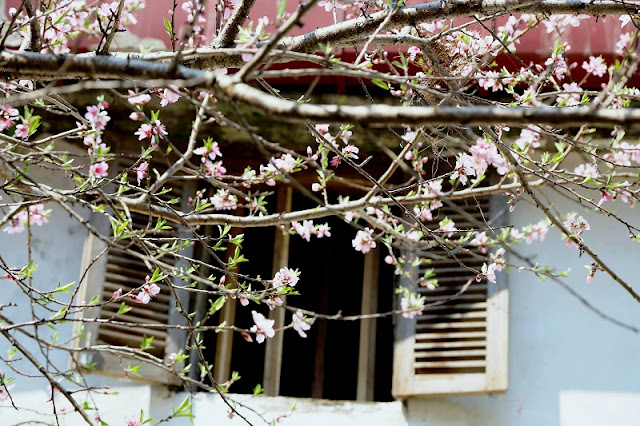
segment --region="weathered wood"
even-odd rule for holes
[[[395,326],[395,337],[394,348],[392,386],[392,395],[397,399],[401,399],[413,394],[415,377],[414,370],[414,347],[416,343],[416,334],[415,329],[417,320],[414,318],[408,318],[398,317]],[[405,264],[405,271],[409,273],[413,267],[415,273],[416,268],[411,266],[413,259],[413,253],[406,252],[408,260]],[[412,285],[410,277],[404,277],[400,279],[400,286],[411,289]],[[396,308],[401,304],[396,299]]]
[[[324,398],[325,359],[326,360],[326,345],[328,333],[328,320],[318,320],[314,323],[315,333],[315,349],[313,365],[313,374],[311,386],[311,397],[319,399]],[[319,305],[318,312],[327,312],[329,308],[329,301],[331,296],[330,289],[330,280],[332,279],[329,268],[322,268],[322,286]],[[331,246],[326,244],[322,264],[325,265],[329,263]]]
[[[425,314],[415,319],[398,318],[394,356],[393,396],[400,399],[418,395],[472,394],[505,391],[508,384],[508,292],[505,275],[501,272],[497,274],[498,284],[472,284],[465,293],[453,300],[437,307],[425,309]],[[428,302],[447,299],[457,290],[457,280],[464,281],[467,273],[461,269],[460,274],[455,274],[455,264],[444,259],[431,262],[427,267],[433,267],[441,285],[436,291],[422,291]],[[497,227],[504,224],[494,214],[504,208],[504,200],[494,196],[490,201],[491,225]],[[464,209],[472,216],[477,214],[475,204],[469,203]],[[416,292],[416,283],[405,279],[401,283]],[[439,274],[446,274],[449,279],[440,279]]]
[[[217,383],[223,383],[227,381],[231,378],[231,365],[234,333],[228,332],[224,332],[217,335],[215,360],[214,367],[214,378]],[[237,301],[236,299],[228,299],[220,311],[220,323],[225,323],[228,325],[235,325]],[[226,261],[232,258],[235,252],[235,246],[229,244],[226,253]],[[230,233],[231,237],[235,237],[241,233],[241,229],[237,228],[231,228]],[[226,277],[227,282],[231,282],[232,278],[228,274]]]
[[[276,333],[274,337],[267,340],[266,345],[265,354],[263,386],[265,395],[275,396],[279,394],[282,363],[282,354],[284,333]],[[288,266],[289,252],[289,244],[290,238],[289,234],[284,234],[280,229],[276,228],[275,233],[274,251],[273,258],[272,276],[283,267]],[[277,191],[277,211],[281,213],[291,212],[292,208],[292,191],[291,187],[280,187]],[[278,329],[284,327],[286,309],[277,307],[269,313],[269,318],[275,321],[274,328]],[[285,303],[285,297],[281,297]]]
[[[361,320],[360,326],[359,353],[358,361],[357,394],[356,400],[360,401],[373,401],[374,391],[376,349],[376,327],[377,323],[375,318]],[[378,299],[379,269],[379,249],[372,249],[365,256],[364,263],[362,293],[361,314],[369,314],[377,312]]]

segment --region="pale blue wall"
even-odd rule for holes
[[[409,420],[411,425],[519,425],[523,426],[560,425],[561,393],[568,391],[622,392],[640,402],[640,335],[601,319],[553,281],[542,282],[530,273],[513,271],[508,276],[510,293],[509,388],[505,394],[428,399],[416,399],[408,401]],[[554,265],[560,270],[572,269],[565,281],[591,303],[614,318],[640,328],[640,304],[604,273],[597,273],[593,283],[586,284],[587,271],[583,266],[591,263],[588,255],[578,257],[576,248],[568,248],[559,238],[560,231],[552,229],[544,242],[517,246],[517,251],[542,265]],[[592,229],[584,234],[585,241],[602,259],[639,292],[640,244],[629,240],[625,226],[612,224],[611,219],[585,211],[548,192],[560,212],[575,210],[588,219]],[[528,203],[519,203],[510,219],[513,226],[519,227],[543,219],[542,213]],[[593,406],[593,398],[584,397],[584,404],[580,404],[581,396],[575,392],[562,426],[575,425],[574,406],[586,411],[599,409]],[[637,410],[633,404],[618,408],[608,424],[638,424]],[[640,206],[630,209],[606,202],[605,207],[612,208],[637,225],[640,217]]]
[[[530,274],[514,272],[509,277],[510,292],[509,389],[505,394],[409,400],[404,408],[398,403],[378,406],[381,414],[379,424],[367,417],[371,424],[458,425],[584,426],[599,413],[606,413],[612,424],[621,425],[636,424],[640,393],[640,336],[601,319],[552,281],[542,282]],[[601,272],[591,285],[585,283],[587,272],[583,265],[591,263],[586,255],[578,259],[576,250],[568,248],[558,239],[558,230],[552,230],[544,243],[520,246],[518,250],[536,262],[555,265],[560,269],[572,268],[572,273],[566,281],[585,298],[604,312],[640,328],[640,305]],[[58,281],[67,283],[78,279],[84,230],[53,204],[50,225],[34,229],[33,251],[40,264],[35,281],[52,289]],[[623,225],[613,225],[606,217],[583,213],[593,228],[585,234],[586,242],[626,280],[640,290],[637,267],[640,262],[640,244],[629,241]],[[95,378],[95,385],[110,384],[119,387],[124,395],[136,395],[135,402],[129,397],[125,406],[110,396],[106,415],[114,422],[142,408],[149,409],[156,418],[166,415],[170,403],[179,402],[185,395],[169,395],[161,388],[152,388],[99,378]],[[285,424],[309,426],[320,419],[330,419],[337,426],[336,413],[342,413],[345,420],[358,424],[358,414],[371,413],[372,406],[354,404],[347,406],[306,401]],[[44,381],[20,379],[14,391],[18,403],[32,403],[47,411]],[[0,231],[0,254],[10,266],[21,266],[26,258],[24,236],[10,236]],[[224,405],[211,402],[211,396],[200,395],[194,403],[204,425],[212,419],[226,416]],[[541,213],[521,202],[512,216],[512,224],[517,227],[542,219]],[[1,303],[25,298],[7,282]],[[640,213],[639,206],[636,210],[616,208],[637,224]],[[0,410],[16,421],[19,416],[4,403]],[[567,211],[570,207],[557,197],[552,197],[559,211]],[[258,404],[264,408],[272,404],[280,408],[284,403],[264,400]],[[21,307],[16,318],[27,320],[31,315]],[[54,361],[65,367],[69,359],[58,355]],[[62,340],[70,334],[67,326],[60,326]],[[6,353],[7,345],[3,340],[0,344],[0,353]],[[15,317],[16,313],[7,308],[4,314]],[[29,418],[29,413],[20,413],[20,418]],[[171,424],[189,424],[182,420]],[[77,424],[69,418],[66,424]]]

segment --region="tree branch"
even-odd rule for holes
[[[239,4],[237,4],[235,10],[222,29],[220,33],[210,45],[210,47],[215,49],[232,47],[240,28],[248,17],[250,11],[255,3],[256,0],[241,0]]]
[[[433,2],[425,3],[414,6],[407,6],[399,9],[383,29],[407,25],[412,26],[425,22],[458,17],[471,17],[476,14],[513,13],[522,12],[552,14],[583,14],[594,15],[638,13],[640,9],[640,4],[609,0],[595,1],[565,0],[545,0],[541,1],[519,0],[441,0]],[[382,10],[376,13],[314,30],[306,34],[282,40],[279,47],[284,49],[305,52],[313,51],[318,48],[318,44],[334,43],[341,40],[371,34],[384,20],[388,13]]]

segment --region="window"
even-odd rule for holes
[[[261,383],[267,395],[276,395],[343,400],[392,400],[391,389],[393,337],[392,317],[361,322],[317,319],[303,340],[294,330],[288,330],[261,344],[246,342],[239,333],[204,333],[207,359],[213,364],[216,381],[223,383],[229,379],[233,371],[238,371],[242,379],[231,387],[231,392],[250,393],[255,385]],[[353,315],[363,312],[388,311],[392,309],[394,277],[392,268],[381,261],[383,251],[372,251],[366,257],[352,249],[353,229],[339,218],[326,218],[317,223],[329,222],[332,237],[305,241],[297,235],[289,236],[270,228],[246,228],[241,231],[244,235],[243,254],[252,261],[239,265],[238,272],[251,276],[271,277],[283,265],[303,271],[298,285],[301,295],[288,297],[288,302],[297,307],[323,313]],[[275,327],[291,324],[291,313],[280,308],[271,311],[264,305],[242,306],[231,300],[210,323],[215,324],[225,321],[247,329],[254,324],[249,311],[255,310],[278,321]],[[276,189],[278,199],[270,200],[270,205],[278,204],[278,211],[286,211],[290,202],[294,210],[315,207],[303,197],[284,188]],[[209,301],[204,301],[199,306],[209,306]],[[363,293],[369,297],[362,301]]]
[[[116,319],[114,324],[96,322],[76,323],[75,334],[82,334],[85,338],[77,341],[78,350],[95,345],[104,345],[105,350],[91,353],[83,351],[73,359],[79,368],[94,370],[102,374],[164,384],[179,384],[178,378],[167,369],[160,369],[147,363],[138,355],[124,359],[107,350],[109,345],[129,347],[139,349],[144,337],[153,337],[152,347],[147,353],[166,360],[169,355],[184,347],[186,332],[178,329],[153,328],[154,325],[184,325],[184,320],[175,309],[177,296],[183,304],[188,304],[189,292],[177,290],[174,294],[166,284],[158,282],[161,292],[145,305],[126,302],[135,307],[128,312],[118,314],[121,302],[109,302],[115,290],[121,289],[126,292],[143,284],[150,271],[144,261],[126,252],[124,246],[108,243],[93,234],[89,234],[83,251],[79,300],[88,300],[99,294],[101,298],[100,306],[82,311],[81,318]],[[112,235],[111,224],[102,216],[98,214],[92,216],[91,225],[103,235]],[[161,231],[146,236],[161,247],[164,238],[178,236],[180,229]],[[146,228],[150,220],[147,215],[130,212],[134,230]],[[134,163],[125,159],[119,159],[111,168],[117,170],[124,170]],[[160,260],[177,267],[183,266],[171,256],[161,256]],[[144,324],[152,326],[141,330],[130,324]],[[183,194],[179,189],[174,189],[173,196]],[[135,178],[135,173],[129,173],[131,184]],[[154,167],[162,168],[162,163],[152,163]],[[188,256],[191,252],[191,248],[181,252]],[[184,282],[175,279],[175,284],[183,286]],[[132,246],[126,250],[139,251],[136,247]],[[139,364],[139,369],[132,369]]]
[[[400,399],[412,396],[475,393],[505,391],[507,387],[508,345],[508,291],[504,277],[500,276],[496,285],[485,281],[477,282],[473,273],[462,267],[442,249],[428,252],[433,261],[429,264],[419,267],[415,274],[421,275],[425,267],[434,268],[439,286],[434,290],[418,288],[421,293],[428,294],[427,303],[440,302],[445,303],[429,307],[419,316],[414,319],[402,318],[397,322],[394,362],[393,396]],[[485,222],[484,213],[492,211],[491,226],[497,226],[497,207],[503,204],[497,198],[467,199],[440,209],[439,215],[450,217],[460,229],[476,228]],[[484,261],[482,253],[475,250],[470,254],[459,253],[456,257],[466,265],[480,269]],[[405,281],[402,285],[410,288],[412,283]],[[459,294],[468,283],[471,282],[463,293]]]
[[[217,381],[223,383],[230,379],[232,371],[238,371],[243,378],[231,387],[230,392],[250,393],[256,384],[262,384],[266,394],[304,397],[385,401],[419,395],[461,394],[507,390],[508,291],[503,279],[496,285],[475,281],[475,276],[441,250],[427,252],[433,262],[414,271],[419,275],[426,266],[434,268],[440,285],[436,289],[414,288],[428,296],[427,303],[437,301],[442,303],[428,308],[417,318],[388,317],[361,321],[316,321],[305,340],[291,329],[262,344],[246,342],[239,333],[207,331],[203,333],[204,353]],[[312,311],[350,315],[393,310],[395,279],[392,267],[383,262],[384,253],[378,249],[364,256],[350,248],[354,230],[338,218],[328,219],[333,237],[305,242],[298,236],[285,235],[270,228],[244,228],[244,253],[252,262],[238,266],[242,274],[272,278],[274,271],[285,265],[302,270],[300,296],[290,296],[292,304]],[[136,305],[132,311],[117,317],[124,325],[86,324],[85,334],[91,344],[122,345],[137,348],[145,335],[154,335],[152,354],[163,358],[185,346],[186,332],[173,329],[145,329],[144,333],[134,331],[130,323],[163,324],[180,324],[181,317],[175,310],[175,296],[166,285],[160,294],[147,305]],[[106,302],[114,290],[138,287],[149,272],[143,262],[89,235],[82,265],[91,265],[84,279],[88,295],[101,294]],[[128,363],[142,365],[137,379],[170,384],[178,384],[175,376],[134,359],[125,361],[102,351],[93,358],[78,359],[81,366],[94,361],[96,371],[105,374],[126,376]],[[487,221],[496,227],[496,220],[485,217],[492,209],[488,198],[459,201],[439,209],[439,217],[449,216],[460,229],[476,228]],[[276,328],[291,323],[291,314],[280,308],[269,312],[264,305],[239,308],[233,299],[212,317],[212,324],[225,323],[248,329],[253,323],[249,312],[254,309],[276,320]],[[176,296],[196,314],[196,323],[213,302],[206,295],[192,296],[185,292]],[[277,190],[277,205],[280,212],[303,207],[305,200],[284,187]],[[87,313],[98,318],[113,318],[120,305],[112,302]],[[458,259],[479,270],[484,260],[483,253],[458,253]],[[144,226],[150,219],[143,215],[133,215],[134,222]],[[199,369],[192,368],[191,377],[199,380]]]

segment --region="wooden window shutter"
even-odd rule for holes
[[[122,287],[124,293],[145,283],[145,276],[152,273],[141,259],[131,256],[117,246],[111,246],[90,233],[84,247],[81,273],[89,268],[81,284],[80,300],[87,300],[99,294],[103,303],[110,300],[114,291]],[[184,348],[186,334],[184,330],[160,328],[143,328],[113,324],[89,322],[82,324],[83,328],[82,332],[86,339],[78,341],[81,348],[96,345],[122,346],[139,349],[144,336],[153,336],[153,348],[144,351],[166,361],[168,355]],[[174,295],[166,283],[157,282],[162,291],[147,304],[139,304],[128,298],[83,311],[81,315],[87,318],[113,319],[120,322],[143,324],[161,324],[184,325],[184,320],[177,310]],[[92,372],[105,375],[129,378],[150,383],[179,384],[179,379],[170,372],[139,360],[122,358],[107,351],[98,351],[89,353],[82,352],[74,360],[78,367],[89,364],[93,364]],[[105,218],[95,214],[92,223],[104,235],[110,235],[111,227]],[[141,229],[147,226],[149,219],[148,215],[131,212],[131,217],[134,229]],[[184,187],[173,187],[171,193],[166,195],[166,199],[180,197],[181,203],[185,205],[188,192]],[[178,225],[167,223],[174,228],[170,231],[164,231],[159,237],[163,238],[180,236],[182,230]],[[175,267],[186,266],[184,262],[175,260],[171,255],[165,255],[160,260]],[[177,295],[184,306],[188,306],[188,291],[178,291]],[[121,171],[134,163],[126,160],[117,160],[116,168]],[[123,301],[133,309],[121,315],[116,315]],[[127,374],[125,370],[128,366],[141,365],[136,374]],[[193,249],[189,248],[180,252],[183,256],[190,256]],[[167,167],[156,164],[152,161],[149,170],[156,166],[159,170]],[[134,182],[136,172],[129,171],[130,183]],[[186,285],[180,280],[174,279],[175,285]],[[151,226],[155,224],[156,219],[152,217]],[[140,249],[129,247],[136,251]]]
[[[428,252],[434,258],[431,264],[420,266],[417,277],[421,276],[424,268],[434,268],[439,286],[433,291],[406,280],[400,284],[427,296],[427,303],[446,300],[443,304],[425,309],[423,314],[413,319],[399,317],[396,326],[392,393],[397,400],[413,396],[463,394],[506,391],[508,382],[508,290],[504,274],[498,274],[497,284],[475,281],[474,273],[461,267],[459,263],[442,249]],[[438,213],[438,220],[447,216],[455,222],[458,229],[477,229],[479,224],[488,222],[493,226],[498,226],[496,218],[489,219],[487,212],[498,212],[497,207],[506,205],[497,197],[486,197],[457,201],[455,206],[443,206]],[[484,260],[469,254],[459,253],[458,258],[468,266],[480,271]],[[463,293],[453,298],[471,278],[471,284]]]

